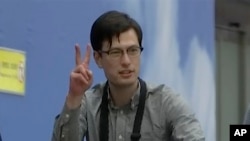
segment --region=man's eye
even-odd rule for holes
[[[129,51],[135,52],[139,50],[137,48],[133,48]]]
[[[133,48],[131,48],[127,51],[131,52],[135,52],[139,51],[139,48],[135,47]]]
[[[110,51],[110,54],[119,54],[121,52],[119,51]]]

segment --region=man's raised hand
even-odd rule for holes
[[[93,71],[89,70],[89,65],[91,53],[91,47],[88,43],[85,55],[82,61],[81,56],[80,46],[77,43],[75,46],[75,58],[76,66],[70,75],[70,82],[67,104],[69,108],[75,108],[80,105],[81,99],[86,90],[88,90],[92,84],[93,80],[93,77],[92,72]]]

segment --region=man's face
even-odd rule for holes
[[[95,52],[95,59],[99,67],[103,68],[105,74],[107,78],[113,85],[120,86],[128,86],[133,84],[138,81],[137,80],[139,74],[140,62],[140,47],[136,33],[133,29],[124,32],[120,34],[119,39],[117,37],[113,37],[112,39],[112,43],[111,48],[108,41],[103,41],[102,51],[104,51],[99,53]],[[105,53],[104,52],[106,51],[109,51]]]

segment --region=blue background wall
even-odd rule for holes
[[[21,50],[26,52],[26,92],[24,97],[2,93],[0,91],[0,131],[4,141],[41,141],[50,140],[55,116],[61,111],[68,89],[69,72],[74,68],[74,43],[80,43],[83,52],[89,40],[89,36],[90,28],[94,20],[102,13],[107,10],[115,9],[129,13],[133,17],[141,24],[144,31],[144,35],[143,46],[146,48],[142,55],[142,70],[141,75],[144,79],[153,81],[157,83],[165,83],[183,95],[189,102],[202,124],[202,126],[209,141],[215,141],[215,105],[214,60],[213,13],[214,9],[212,0],[204,0],[200,1],[194,0],[142,1],[124,0],[92,1],[68,0],[58,1],[56,0],[50,1],[28,0],[18,1],[14,1],[0,0],[0,46]],[[94,72],[94,83],[106,80],[102,72],[97,68],[92,58],[90,66]]]

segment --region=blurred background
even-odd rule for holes
[[[159,0],[155,1],[149,0],[108,0],[104,1],[98,0],[22,0],[0,0],[0,132],[4,141],[43,141],[51,139],[55,116],[61,112],[67,93],[70,73],[74,66],[74,44],[79,43],[84,54],[86,44],[90,42],[89,35],[91,26],[95,19],[103,13],[109,10],[118,10],[127,13],[141,24],[144,34],[143,43],[144,50],[142,54],[141,77],[147,81],[166,84],[182,95],[187,101],[201,123],[207,141],[229,141],[229,124],[242,124],[246,110],[250,102],[250,0]],[[90,67],[94,73],[94,83],[105,82],[105,77],[95,64],[92,57]]]
[[[216,80],[217,84],[216,95],[217,107],[216,105],[217,114],[216,118],[217,126],[217,141],[225,141],[229,140],[229,124],[239,124],[243,123],[244,118],[246,110],[250,103],[250,0],[215,0],[215,31],[216,65],[216,69],[217,75]]]

